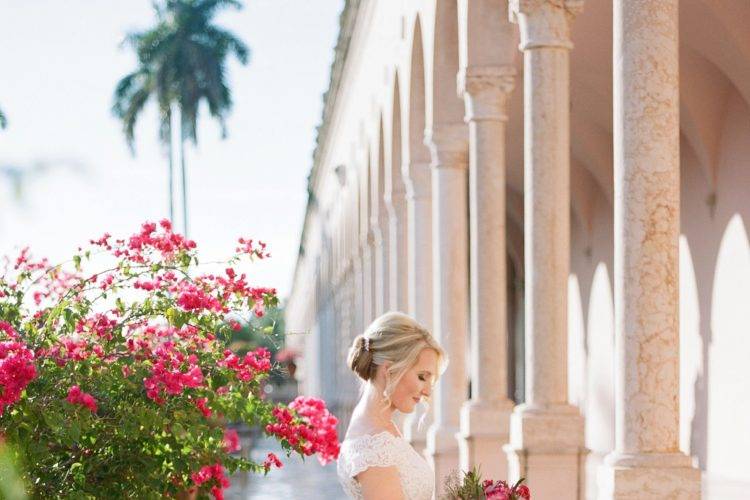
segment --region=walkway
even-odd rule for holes
[[[251,452],[252,459],[260,462],[265,458],[268,452],[273,452],[285,463],[282,469],[274,469],[265,477],[247,473],[238,473],[231,478],[232,486],[226,491],[226,499],[231,500],[279,500],[290,499],[321,500],[345,500],[346,498],[337,480],[335,462],[322,467],[315,457],[309,457],[304,461],[297,455],[287,458],[276,440],[261,438]]]

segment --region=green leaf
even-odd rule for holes
[[[71,439],[76,442],[80,440],[81,431],[79,422],[78,422],[74,420],[70,424],[68,430]]]
[[[176,317],[178,313],[178,312],[175,308],[171,307],[165,311],[165,316],[167,320],[170,324],[174,326],[176,322]]]

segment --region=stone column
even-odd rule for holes
[[[377,205],[373,205],[373,214],[371,220],[371,229],[372,273],[372,286],[371,290],[372,298],[372,317],[373,319],[384,313],[387,295],[386,289],[388,268],[387,252],[389,245],[388,240],[389,228],[383,224],[384,217],[381,211],[385,212],[383,205],[384,202],[382,198],[378,200]],[[376,192],[373,196],[377,196]]]
[[[569,52],[572,47],[569,31],[573,16],[582,6],[581,0],[511,0],[511,17],[519,24],[524,62],[524,157],[525,337],[525,403],[517,407],[512,416],[510,443],[507,448],[510,480],[525,477],[536,498],[567,500],[584,498],[584,422],[577,408],[567,402],[567,293],[570,255],[569,122]]]
[[[407,238],[408,242],[408,313],[432,332],[433,296],[432,239],[432,199],[431,172],[429,163],[412,162],[409,167],[409,175],[405,177],[408,226]],[[433,420],[433,411],[432,406],[419,426],[421,416],[414,413],[407,418],[404,425],[404,436],[410,442],[417,452],[423,452],[426,446],[427,431]]]
[[[357,183],[355,182],[351,189],[352,189],[350,204],[349,225],[350,229],[348,242],[349,252],[351,256],[352,264],[352,299],[353,315],[352,336],[359,334],[362,330],[364,321],[363,316],[363,274],[362,257],[360,231],[360,203]]]
[[[381,195],[374,193],[374,196],[378,196],[377,205],[373,206],[373,215],[371,220],[373,239],[373,302],[372,306],[373,310],[373,318],[376,318],[385,312],[390,301],[389,296],[389,283],[388,285],[390,257],[388,255],[390,248],[390,229],[388,223],[388,215],[385,206],[385,201]]]
[[[388,297],[389,302],[385,304],[385,310],[396,310],[404,312],[408,311],[408,264],[407,260],[408,250],[408,238],[407,203],[405,189],[401,176],[397,178],[391,178],[386,200],[388,212],[389,234],[388,267],[389,277],[388,281],[389,289]]]
[[[406,190],[408,229],[408,312],[428,329],[432,330],[433,312],[433,271],[432,258],[433,254],[432,223],[432,187],[431,172],[429,163],[411,163],[409,177],[406,181]]]
[[[361,294],[362,292],[362,308],[363,332],[374,319],[373,295],[374,281],[373,240],[372,233],[368,231],[362,244],[362,274],[363,276]]]
[[[680,232],[680,206],[678,1],[614,0],[614,97],[615,259],[616,443],[614,452],[608,455],[600,472],[600,498],[611,499],[700,499],[700,471],[692,467],[690,458],[679,451],[679,297],[678,240]]]
[[[463,91],[466,108],[466,120],[469,125],[469,204],[470,248],[470,370],[472,385],[472,398],[461,409],[460,432],[460,465],[463,471],[479,465],[486,478],[503,478],[507,477],[507,459],[501,448],[508,443],[510,415],[514,406],[507,393],[508,348],[506,303],[505,184],[505,146],[506,100],[514,85],[515,68],[511,66],[475,66],[464,69],[459,75],[459,89]]]
[[[378,156],[371,160],[371,165],[375,167],[371,174],[371,189],[370,222],[372,237],[371,247],[373,264],[372,271],[372,315],[373,319],[384,313],[387,302],[388,261],[387,252],[389,248],[389,230],[387,220],[387,214],[384,196],[384,172],[385,166],[382,147],[379,147]]]
[[[468,329],[469,278],[468,271],[468,131],[464,123],[452,124],[439,124],[426,134],[432,157],[433,251],[433,331],[450,358],[450,365],[439,381],[434,392],[434,421],[428,432],[426,452],[433,466],[438,483],[438,492],[444,478],[458,467],[458,440],[460,407],[466,399],[468,382],[465,357]]]
[[[374,285],[373,272],[374,235],[373,235],[370,223],[371,203],[370,205],[371,189],[371,185],[369,163],[366,158],[364,162],[363,174],[360,179],[359,216],[359,225],[360,251],[362,258],[362,285],[360,292],[362,295],[362,332],[366,328],[373,319],[373,294],[372,290]]]

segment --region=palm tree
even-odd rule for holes
[[[7,126],[7,119],[2,110],[1,108],[0,111],[0,129],[5,129]]]
[[[173,153],[171,120],[173,112],[178,114],[181,160],[181,183],[183,199],[184,234],[188,234],[187,201],[187,179],[184,146],[187,139],[198,145],[197,124],[200,104],[205,100],[210,115],[218,120],[222,131],[222,138],[226,137],[226,117],[232,106],[231,91],[226,82],[226,67],[228,56],[233,55],[243,64],[247,64],[249,53],[247,46],[232,33],[211,23],[219,9],[228,7],[243,8],[240,0],[163,0],[154,4],[158,21],[156,26],[147,31],[129,34],[125,41],[136,51],[139,67],[119,81],[115,91],[113,112],[122,122],[126,139],[132,149],[134,141],[134,127],[140,113],[151,97],[155,98],[159,107],[160,141],[169,149],[170,215],[172,219],[173,194],[171,190],[173,174]]]
[[[166,147],[168,160],[169,220],[174,221],[173,166],[173,149],[171,127],[171,104],[167,89],[164,88],[163,82],[157,82],[157,76],[153,68],[143,64],[139,52],[139,61],[141,65],[136,71],[127,75],[118,82],[115,92],[115,102],[113,106],[113,113],[122,121],[123,129],[131,154],[135,153],[134,141],[135,143],[134,131],[137,120],[146,104],[152,96],[157,99],[159,111],[159,140]]]

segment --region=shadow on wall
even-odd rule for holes
[[[750,321],[750,246],[746,227],[750,218],[750,140],[750,109],[735,91],[728,99],[714,181],[709,182],[696,154],[687,140],[682,141],[681,191],[680,286],[681,422],[680,448],[693,456],[705,475],[706,498],[746,498],[746,489],[750,483],[750,470],[746,465],[746,450],[750,448],[750,433],[744,432],[750,413],[750,346],[747,340]],[[595,467],[614,446],[614,325],[613,292],[610,271],[612,264],[610,249],[613,243],[610,211],[601,209],[594,216],[597,220],[588,229],[573,226],[571,278],[569,285],[569,389],[571,401],[579,405],[586,418],[586,445],[590,450],[588,492],[595,499]]]
[[[750,322],[750,252],[746,224],[750,219],[750,199],[747,195],[747,188],[750,184],[750,145],[746,139],[750,134],[750,109],[737,92],[729,97],[721,138],[720,156],[717,164],[715,187],[712,191],[699,170],[698,161],[690,148],[683,147],[683,193],[682,220],[685,252],[681,259],[682,267],[694,265],[693,283],[682,283],[681,319],[684,323],[681,330],[682,351],[686,354],[681,371],[683,384],[692,383],[692,392],[687,387],[682,390],[683,426],[681,440],[683,447],[689,442],[690,450],[708,476],[708,485],[725,479],[750,483],[750,470],[744,466],[746,451],[750,446],[750,435],[736,430],[745,428],[750,411],[750,347],[746,341],[747,327]],[[684,269],[680,277],[688,281],[690,271]]]

